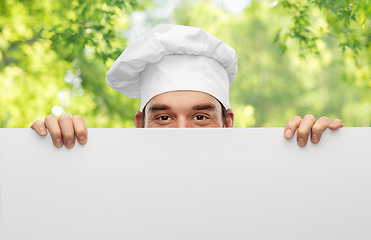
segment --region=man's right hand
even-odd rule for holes
[[[45,119],[45,123],[40,120],[35,121],[30,127],[35,130],[38,135],[42,136],[46,136],[48,130],[52,137],[53,143],[56,147],[62,147],[64,144],[66,148],[70,148],[74,147],[75,143],[75,134],[78,141],[81,145],[86,144],[87,140],[87,128],[85,123],[82,117],[78,115],[74,115],[72,118],[67,114],[62,114],[57,121],[54,115],[48,115]]]

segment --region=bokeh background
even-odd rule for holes
[[[105,82],[105,74],[114,61],[131,41],[160,23],[173,23],[203,28],[236,49],[239,59],[239,72],[230,90],[231,106],[235,111],[235,127],[283,127],[287,121],[297,114],[303,117],[309,113],[316,117],[325,116],[342,119],[346,127],[371,127],[371,29],[370,24],[371,8],[368,0],[349,1],[345,0],[278,1],[252,0],[98,0],[0,0],[0,127],[15,128],[29,127],[36,119],[44,120],[48,114],[54,114],[57,118],[63,113],[82,115],[88,127],[112,128],[134,127],[133,117],[140,105],[139,99],[131,99],[111,89]]]

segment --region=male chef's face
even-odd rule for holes
[[[173,91],[160,94],[151,99],[146,106],[145,109],[144,119],[142,119],[144,113],[138,111],[135,116],[135,124],[137,128],[196,128],[205,127],[210,128],[233,127],[234,115],[232,109],[228,109],[225,114],[225,121],[223,118],[222,107],[219,101],[212,96],[203,92],[193,91]]]

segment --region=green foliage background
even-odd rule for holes
[[[236,49],[239,59],[239,72],[230,90],[231,105],[235,113],[235,127],[283,127],[290,118],[296,115],[303,116],[310,113],[318,118],[324,115],[332,119],[341,118],[347,127],[371,126],[371,0],[350,1],[346,0],[332,1],[318,0],[288,1],[275,1],[253,0],[241,13],[233,13],[224,9],[220,1],[122,0],[83,0],[61,1],[42,0],[36,1],[14,0],[0,0],[0,127],[28,127],[37,119],[42,120],[53,111],[58,116],[55,106],[62,106],[64,113],[82,115],[88,127],[134,127],[133,118],[139,107],[139,100],[128,98],[110,88],[105,82],[105,75],[109,67],[125,48],[130,40],[156,25],[163,22],[195,26],[205,29]],[[141,27],[136,26],[135,16],[142,16]],[[163,13],[171,4],[175,6],[171,14]]]

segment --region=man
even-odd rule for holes
[[[160,128],[233,127],[234,113],[229,104],[229,88],[237,74],[237,56],[235,50],[204,30],[198,28],[167,24],[161,24],[131,43],[114,63],[108,72],[106,81],[109,86],[129,97],[142,99],[140,110],[135,115],[135,124],[137,128]],[[45,137],[47,128],[51,134],[55,146],[60,147],[64,145],[68,148],[72,148],[75,143],[75,134],[79,144],[85,144],[87,140],[87,128],[82,117],[78,115],[71,117],[64,113],[58,120],[52,115],[47,116],[44,122],[37,120],[30,126],[40,135]],[[335,119],[331,123],[327,117],[321,117],[318,121],[311,115],[306,115],[303,119],[298,116],[292,118],[286,125],[284,132],[285,138],[291,139],[297,129],[297,141],[300,146],[306,146],[310,132],[312,143],[318,143],[324,130],[328,128],[335,130],[343,126],[341,120]]]

